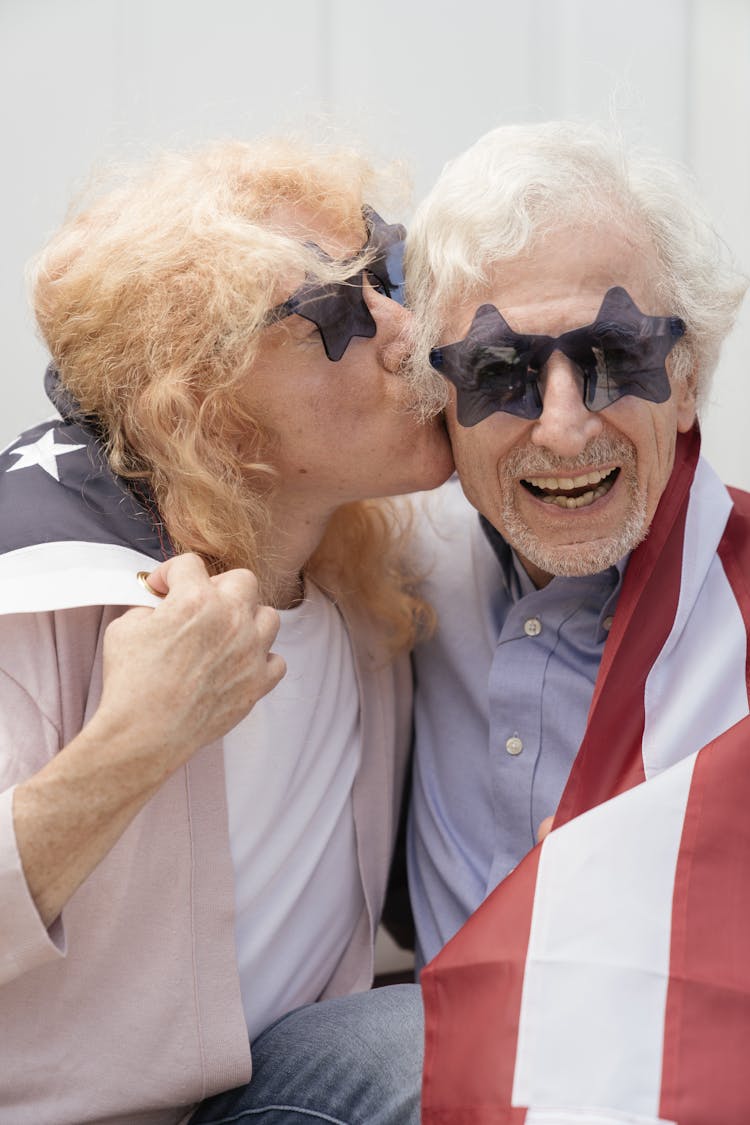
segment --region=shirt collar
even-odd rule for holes
[[[597,628],[599,635],[606,635],[611,625],[625,572],[630,556],[629,552],[611,566],[596,574],[577,577],[554,577],[544,590],[539,590],[532,581],[515,552],[491,523],[480,513],[479,519],[483,532],[499,562],[504,583],[511,601],[515,604],[522,598],[532,594],[547,596],[555,599],[560,596],[570,597],[574,593],[581,598],[590,598],[600,606]]]

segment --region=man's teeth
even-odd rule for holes
[[[607,478],[614,471],[610,469],[605,472],[595,471],[580,476],[559,478],[547,477],[530,477],[526,478],[529,484],[541,489],[554,490],[569,490],[586,486],[587,484],[596,485]]]
[[[574,509],[587,506],[606,494],[614,482],[616,470],[610,469],[604,472],[596,471],[572,477],[528,477],[525,482],[541,493],[538,497],[545,503],[568,509]],[[564,493],[586,488],[587,484],[597,486],[575,495],[564,495]]]
[[[567,497],[559,495],[544,495],[540,498],[544,503],[558,506],[569,509],[574,509],[583,507],[589,505],[595,500],[604,495],[609,490],[609,486],[602,486],[596,489],[588,491],[576,497]]]

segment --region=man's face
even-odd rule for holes
[[[540,418],[531,421],[498,411],[468,429],[457,422],[455,387],[446,413],[456,464],[467,499],[498,529],[518,553],[533,580],[541,587],[555,574],[578,575],[597,572],[614,563],[644,538],[672,469],[677,431],[689,431],[695,417],[694,395],[687,386],[672,381],[672,395],[659,405],[627,395],[595,414],[584,407],[579,375],[569,358],[554,351],[543,372],[543,409]],[[515,332],[555,336],[593,322],[607,290],[621,285],[644,314],[669,315],[675,310],[658,307],[652,282],[660,269],[646,239],[634,235],[621,225],[595,228],[562,228],[517,260],[499,266],[489,286],[468,303],[452,311],[440,339],[444,345],[464,338],[479,305],[493,303]]]

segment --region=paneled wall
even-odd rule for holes
[[[35,336],[24,298],[22,266],[63,216],[67,201],[95,162],[161,144],[179,144],[220,135],[252,136],[331,115],[379,155],[402,157],[411,168],[416,197],[426,191],[443,162],[497,123],[568,116],[616,121],[627,134],[691,165],[725,236],[746,268],[750,270],[750,0],[384,0],[366,5],[356,0],[287,0],[285,4],[235,0],[0,0],[0,108],[3,138],[0,279],[4,357],[0,445],[48,410],[39,385],[46,354]],[[744,373],[750,353],[750,316],[746,313],[725,352],[704,426],[708,452],[725,479],[750,487],[750,455],[745,434],[750,420],[750,382]]]

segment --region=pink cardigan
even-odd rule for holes
[[[0,617],[0,1121],[15,1125],[71,1125],[94,1121],[114,1125],[176,1125],[205,1096],[249,1081],[251,1062],[236,966],[233,930],[233,877],[228,838],[221,745],[206,747],[164,785],[70,902],[49,932],[43,927],[27,890],[12,830],[12,786],[36,771],[72,737],[96,708],[101,688],[101,645],[103,630],[122,608],[88,608]],[[368,988],[372,978],[374,932],[382,905],[404,775],[410,728],[410,678],[406,658],[388,663],[371,628],[349,619],[361,699],[362,761],[353,791],[360,872],[367,906],[323,995],[333,996]]]

